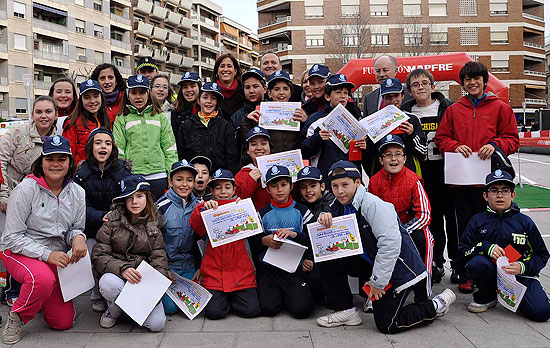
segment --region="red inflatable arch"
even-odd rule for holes
[[[408,74],[415,69],[419,68],[423,68],[429,71],[433,74],[436,81],[449,81],[453,80],[460,84],[459,73],[461,68],[468,62],[473,60],[465,53],[458,53],[454,54],[448,54],[424,56],[404,57],[396,58],[398,63],[398,69],[397,78],[404,82]],[[339,72],[345,74],[349,81],[353,82],[357,87],[367,84],[376,84],[373,65],[375,59],[355,59],[348,62]],[[509,102],[509,91],[506,85],[495,77],[493,74],[489,73],[489,79],[487,87],[487,91],[494,93],[500,99],[508,104]]]

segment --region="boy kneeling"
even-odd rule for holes
[[[406,298],[414,286],[427,276],[426,269],[407,231],[399,224],[397,215],[392,205],[367,192],[361,181],[360,171],[349,161],[338,161],[332,165],[329,171],[328,180],[337,200],[332,206],[332,213],[324,213],[319,218],[319,223],[329,227],[332,223],[332,217],[355,213],[357,217],[364,254],[320,263],[321,271],[327,306],[337,312],[318,318],[316,323],[325,327],[344,325],[358,325],[362,322],[354,306],[347,276],[363,276],[371,279],[364,284],[370,286],[369,296],[374,299],[373,308],[375,323],[380,332],[390,334],[431,323],[436,317],[445,315],[456,298],[455,294],[448,288],[432,300],[427,299],[404,306]]]
[[[504,272],[517,276],[516,280],[526,286],[527,290],[518,308],[519,312],[525,317],[534,321],[547,321],[550,317],[550,302],[538,278],[539,273],[545,266],[549,258],[549,254],[542,236],[531,218],[521,213],[517,204],[513,201],[516,196],[515,185],[510,174],[501,170],[496,170],[486,177],[486,183],[483,195],[488,204],[487,211],[475,215],[470,221],[465,231],[459,246],[460,254],[465,258],[466,268],[471,278],[478,289],[473,295],[473,302],[468,305],[468,311],[476,313],[484,312],[497,304],[497,267],[493,261],[499,257],[505,256],[504,247],[511,245],[521,256],[517,261],[503,267]]]

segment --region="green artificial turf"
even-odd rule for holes
[[[528,185],[524,185],[522,189],[518,184],[515,189],[517,194],[515,201],[519,206],[521,208],[550,208],[550,189]]]

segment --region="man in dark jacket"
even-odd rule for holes
[[[444,254],[445,246],[448,238],[448,255],[451,261],[452,272],[451,277],[451,282],[458,283],[458,239],[454,207],[450,198],[451,192],[450,188],[444,184],[444,174],[443,157],[433,140],[442,118],[446,110],[453,102],[445,97],[442,93],[435,91],[434,76],[426,69],[417,69],[408,74],[406,83],[407,89],[413,98],[404,102],[401,107],[402,111],[410,112],[417,116],[422,124],[422,128],[427,138],[427,155],[425,161],[420,162],[426,192],[431,204],[432,219],[429,227],[434,239],[434,266],[432,270],[432,279],[433,283],[439,283],[445,273],[444,266],[445,261]]]
[[[283,70],[281,62],[279,56],[275,52],[271,51],[266,51],[260,58],[260,68],[264,74],[266,79],[270,78],[272,74],[279,70]],[[301,98],[303,90],[301,86],[297,84],[292,84],[292,94],[289,101],[292,102],[302,102]],[[266,94],[266,100],[271,100],[267,96]]]

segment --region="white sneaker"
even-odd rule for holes
[[[456,300],[456,296],[454,292],[450,289],[447,288],[441,293],[434,297],[432,300],[433,301],[437,304],[436,309],[437,317],[443,316],[446,315],[449,309],[451,304]]]
[[[362,310],[367,313],[373,313],[373,306],[372,301],[369,297],[365,297],[363,303]]]
[[[18,314],[10,311],[9,313],[7,322],[3,330],[2,335],[2,339],[3,343],[7,345],[11,345],[17,343],[21,338],[21,331],[24,324],[21,320]]]
[[[107,328],[105,329],[111,328],[116,325],[117,321],[117,318],[113,317],[108,309],[107,309],[101,317],[100,320],[100,326],[103,328]]]
[[[107,306],[104,300],[100,299],[101,300],[93,300],[91,306],[92,310],[95,312],[99,313],[103,313],[107,310]]]
[[[337,326],[346,325],[353,326],[360,325],[362,321],[356,309],[354,308],[351,310],[347,310],[339,311],[317,318],[318,325],[325,327],[333,327]]]
[[[495,300],[485,304],[480,304],[475,302],[471,302],[468,306],[468,311],[472,312],[473,313],[481,313],[486,311],[491,308],[496,306],[497,305],[497,301],[495,298]]]
[[[14,303],[15,303],[18,298],[17,297],[15,298],[11,298],[6,301],[6,304],[9,306],[7,307],[12,307]]]

